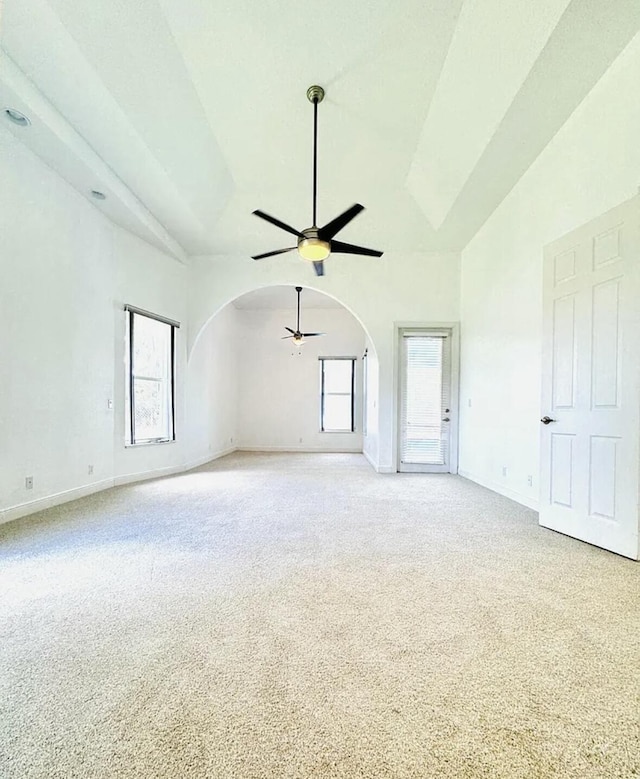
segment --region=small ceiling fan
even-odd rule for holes
[[[302,345],[307,337],[313,337],[322,336],[326,333],[302,333],[300,330],[300,295],[303,288],[299,286],[295,287],[297,294],[297,322],[295,331],[288,327],[284,327],[291,335],[282,337],[282,339],[293,339],[294,344],[298,345]]]
[[[316,224],[317,208],[317,152],[318,104],[324,99],[325,91],[321,86],[313,85],[307,91],[307,98],[314,106],[313,170],[313,226],[300,231],[260,210],[256,210],[252,213],[293,235],[298,236],[297,246],[277,250],[253,256],[252,259],[257,260],[292,251],[296,249],[301,257],[312,262],[317,276],[324,276],[324,260],[332,253],[342,253],[378,257],[382,256],[383,252],[334,240],[334,236],[365,208],[361,205],[356,203],[340,215],[319,229]]]

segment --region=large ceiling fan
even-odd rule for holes
[[[307,91],[307,97],[314,107],[313,168],[313,226],[300,231],[260,210],[256,210],[252,213],[298,238],[297,246],[277,250],[253,256],[252,259],[257,260],[292,251],[296,249],[301,257],[312,262],[317,276],[324,276],[324,260],[332,253],[340,253],[379,257],[384,253],[379,251],[334,240],[334,236],[365,208],[361,205],[356,203],[340,215],[322,227],[317,228],[317,154],[318,104],[324,99],[325,91],[321,86],[313,85]]]
[[[285,336],[281,339],[293,339],[294,344],[300,345],[304,342],[305,338],[321,336],[325,335],[325,333],[302,333],[300,330],[300,296],[302,289],[299,285],[295,287],[297,294],[297,322],[295,331],[288,327],[284,328],[292,335]]]

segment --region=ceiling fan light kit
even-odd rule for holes
[[[302,259],[312,262],[317,276],[324,276],[324,261],[333,253],[341,253],[380,257],[382,252],[333,240],[334,236],[364,209],[363,205],[355,204],[323,227],[317,228],[317,156],[318,104],[324,99],[325,93],[324,89],[316,84],[307,89],[307,98],[313,104],[314,112],[313,157],[313,226],[300,231],[260,210],[256,210],[252,213],[298,238],[297,245],[253,256],[252,259],[257,260],[297,250]]]
[[[318,237],[318,230],[314,228],[310,228],[302,231],[307,237],[298,241],[298,252],[301,258],[310,261],[322,261],[329,256],[331,249],[330,243]]]

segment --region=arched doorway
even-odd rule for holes
[[[187,436],[191,462],[201,462],[237,449],[267,451],[365,452],[372,461],[372,447],[377,445],[377,362],[375,346],[359,319],[334,297],[316,289],[304,287],[301,294],[301,329],[305,332],[322,332],[326,335],[307,339],[300,347],[294,344],[288,329],[296,329],[297,297],[294,285],[268,285],[245,292],[218,309],[195,334],[189,355],[186,394]],[[344,378],[351,371],[351,395],[348,399]],[[349,403],[352,416],[348,424],[346,413]]]

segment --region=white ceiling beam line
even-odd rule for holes
[[[481,227],[603,76],[640,29],[640,3],[636,0],[617,0],[614,9],[608,0],[572,0],[474,168],[439,231],[443,243],[463,248]]]
[[[420,138],[408,180],[409,186],[432,226],[438,230],[445,221],[463,187],[548,40],[570,0],[512,0],[508,3],[498,0],[467,0],[463,6]]]
[[[54,170],[95,205],[91,197],[91,190],[97,189],[107,194],[107,199],[100,202],[99,210],[113,222],[151,243],[182,263],[187,263],[187,254],[183,248],[156,219],[126,185],[64,117],[38,89],[4,50],[0,47],[0,98],[4,107],[13,107],[27,115],[32,122],[28,129],[9,126],[13,133]]]

